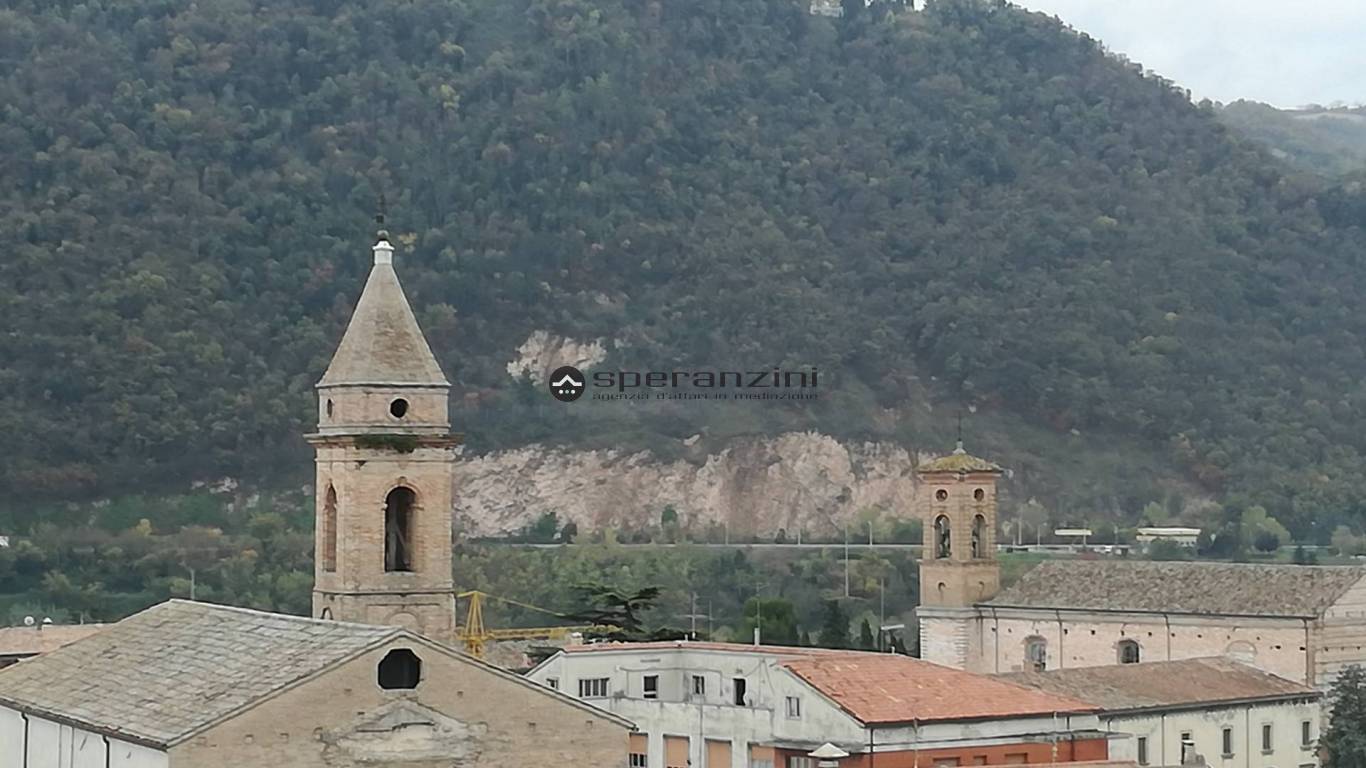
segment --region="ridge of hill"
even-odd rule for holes
[[[1189,483],[1235,507],[1261,504],[1298,533],[1359,519],[1366,502],[1366,357],[1362,351],[1366,196],[1358,185],[1317,183],[1229,133],[1213,110],[1049,18],[995,2],[940,0],[918,10],[881,2],[839,20],[814,15],[798,0],[280,0],[271,3],[132,0],[116,4],[20,1],[0,12],[0,230],[8,234],[0,278],[0,434],[7,436],[0,486],[21,519],[35,500],[80,498],[231,475],[302,479],[313,392],[368,268],[367,222],[379,192],[388,194],[404,286],[455,388],[455,419],[476,452],[540,443],[580,448],[670,446],[800,430],[937,449],[948,436],[949,413],[970,405],[983,450],[1032,469],[1015,482],[1056,502],[1130,514],[1174,484]],[[603,344],[605,368],[818,365],[828,390],[817,403],[744,409],[564,407],[506,368],[535,332]],[[1171,470],[1079,479],[1067,473],[1086,445],[1038,454],[1033,431],[1092,436]]]

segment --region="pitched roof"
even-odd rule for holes
[[[96,624],[62,625],[57,624],[0,628],[0,657],[17,657],[38,655],[49,652],[100,631],[108,625],[96,623]]]
[[[994,463],[967,453],[960,441],[952,453],[921,464],[916,469],[921,473],[962,473],[979,472],[1002,473],[1002,468]]]
[[[143,611],[72,644],[0,670],[0,703],[83,723],[99,731],[158,746],[167,746],[256,700],[406,631],[399,628],[326,621],[174,599]]]
[[[572,654],[615,652],[641,652],[677,650],[686,651],[712,651],[784,656],[802,656],[818,654],[847,654],[856,652],[822,648],[748,644],[704,641],[676,640],[672,641],[631,642],[607,642],[565,646],[562,651]]]
[[[1081,699],[1109,711],[1186,707],[1224,702],[1301,697],[1317,698],[1321,694],[1314,689],[1226,658],[1217,657],[1172,661],[1018,673],[1000,676],[1012,682],[1055,694]]]
[[[1362,567],[1337,567],[1187,562],[1160,562],[1129,560],[1050,560],[1039,564],[985,605],[1036,608],[1211,615],[1316,617],[1366,575]]]
[[[415,385],[448,386],[448,382],[434,356],[418,324],[392,266],[392,250],[386,241],[381,241],[375,248],[376,259],[347,329],[327,370],[317,386],[322,387],[344,385]]]
[[[839,653],[790,659],[781,664],[862,723],[875,724],[1020,717],[1094,711],[1095,707],[1075,698],[1038,691],[988,676],[975,674],[900,655]]]

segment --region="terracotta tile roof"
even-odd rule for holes
[[[1317,617],[1366,575],[1362,567],[1336,567],[1188,562],[1049,560],[1039,564],[985,605],[1039,608],[1253,616]]]
[[[1316,698],[1322,694],[1309,687],[1262,671],[1226,658],[1217,657],[1175,661],[1018,673],[999,676],[1003,679],[1050,693],[1081,699],[1109,711],[1191,706],[1211,703],[1295,697]]]
[[[994,719],[1095,711],[1095,707],[1081,700],[1031,689],[989,676],[970,673],[899,655],[842,653],[786,660],[781,664],[864,724],[880,724],[953,720]]]
[[[64,625],[54,625],[28,627],[24,626],[0,628],[0,657],[22,657],[33,656],[49,652],[100,631],[108,625],[101,624]]]

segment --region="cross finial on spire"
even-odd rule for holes
[[[961,406],[957,414],[957,436],[956,447],[954,453],[959,454],[964,454],[965,452],[963,440],[963,418]]]
[[[377,241],[388,241],[389,234],[385,227],[387,208],[385,195],[380,192],[377,202],[377,211],[375,216],[375,220],[377,225]]]
[[[393,248],[389,241],[389,232],[385,229],[386,207],[385,197],[382,192],[377,199],[377,212],[375,218],[378,229],[376,235],[377,239],[373,249],[374,265],[391,265],[393,257]]]

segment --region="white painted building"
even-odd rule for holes
[[[976,675],[897,655],[770,646],[680,641],[657,643],[568,646],[527,673],[530,678],[635,722],[630,766],[640,768],[810,768],[809,752],[828,742],[850,753],[848,765],[858,765],[872,752],[896,765],[917,757],[921,765],[1099,761],[1107,759],[1107,742],[1093,707],[1068,697],[1045,695],[986,676]]]
[[[1319,737],[1322,693],[1299,683],[1281,678],[1223,657],[1095,667],[1009,675],[1001,677],[1044,691],[1085,700],[1101,707],[1101,728],[1125,737],[1111,742],[1111,759],[1135,761],[1139,766],[1180,766],[1184,745],[1207,765],[1219,768],[1300,768],[1318,765],[1315,746]]]

